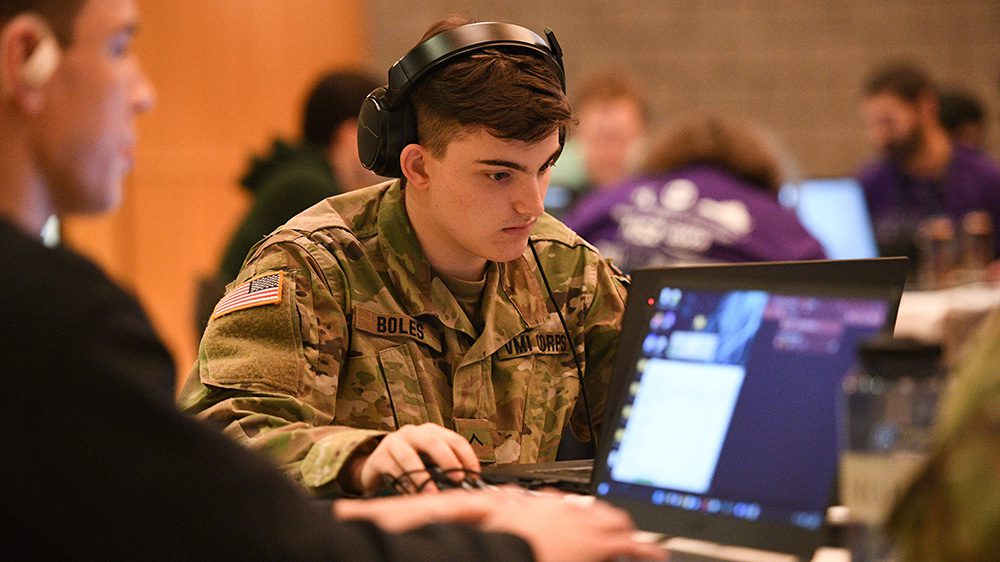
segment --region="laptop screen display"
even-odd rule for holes
[[[778,196],[784,204],[793,208],[802,225],[820,242],[830,259],[874,258],[878,255],[873,229],[862,187],[855,178],[844,177],[805,180],[801,185],[785,185]]]
[[[767,521],[814,530],[822,524],[837,464],[838,445],[836,399],[843,378],[853,365],[858,342],[883,330],[890,312],[887,299],[849,296],[808,296],[760,290],[722,290],[667,287],[643,303],[646,310],[639,312],[644,330],[638,352],[633,355],[632,380],[626,383],[601,478],[593,487],[596,494],[749,521]]]

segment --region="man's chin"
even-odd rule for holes
[[[528,242],[526,238],[522,244],[512,244],[498,252],[491,261],[494,261],[500,263],[505,263],[516,260],[524,255],[528,248]]]

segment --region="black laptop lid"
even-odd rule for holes
[[[642,529],[715,542],[810,556],[821,540],[821,528],[835,478],[839,445],[838,400],[841,381],[853,365],[858,342],[893,327],[905,277],[906,259],[862,260],[700,266],[639,270],[633,274],[607,419],[591,485],[593,494],[626,508]]]

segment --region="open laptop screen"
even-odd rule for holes
[[[792,541],[783,545],[762,540],[758,547],[795,552],[794,536],[818,538],[836,473],[838,449],[837,397],[843,376],[852,368],[858,343],[892,325],[898,300],[885,284],[868,291],[849,282],[838,284],[835,276],[824,281],[823,268],[834,262],[817,262],[816,266],[796,264],[725,266],[637,272],[630,300],[616,374],[617,398],[609,422],[614,433],[599,455],[592,487],[595,494],[627,507],[642,528],[733,544],[754,545],[753,538],[741,540],[740,533],[762,538],[768,528]],[[815,269],[813,284],[804,278],[780,280],[790,265],[801,270]],[[717,530],[692,529],[688,524],[718,521]],[[903,270],[899,267],[896,291],[901,291]]]
[[[822,245],[828,257],[832,259],[853,259],[878,257],[878,252],[869,213],[861,185],[852,177],[807,179],[799,185],[785,185],[778,196],[786,206],[793,208],[800,222]]]

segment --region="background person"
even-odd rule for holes
[[[644,86],[636,77],[620,70],[606,70],[590,73],[575,90],[574,113],[578,121],[559,165],[553,170],[553,189],[564,190],[546,200],[547,212],[560,218],[583,197],[593,191],[619,182],[635,172],[644,155],[649,118],[648,102]],[[557,194],[564,199],[555,206]]]
[[[889,63],[876,69],[865,82],[861,109],[868,138],[881,154],[858,172],[873,220],[877,244],[882,255],[906,255],[916,264],[917,243],[914,238],[920,223],[928,217],[943,215],[949,217],[954,225],[960,225],[963,216],[972,211],[986,211],[992,216],[994,233],[1000,232],[1000,168],[982,152],[953,141],[940,122],[937,89],[924,69],[910,63]],[[1000,236],[994,236],[994,256],[1000,247]]]
[[[986,149],[986,127],[985,110],[981,101],[969,92],[961,90],[949,90],[942,92],[939,96],[939,114],[942,125],[954,141],[974,149],[982,150]]]
[[[224,294],[226,285],[235,278],[250,249],[265,236],[299,212],[328,197],[375,183],[378,178],[360,164],[357,149],[357,115],[364,97],[379,84],[373,77],[360,71],[342,70],[328,73],[319,78],[303,104],[301,140],[293,143],[283,139],[275,139],[269,154],[253,157],[240,183],[252,196],[251,206],[233,232],[224,250],[217,274],[201,278],[198,282],[195,306],[195,335],[199,341],[215,305]]]
[[[821,245],[802,227],[794,213],[778,204],[778,191],[784,182],[780,151],[775,143],[756,127],[732,118],[709,114],[694,114],[680,119],[653,144],[639,176],[594,193],[582,201],[565,223],[626,271],[641,267],[679,263],[722,261],[735,262],[823,259],[825,255]]]
[[[328,197],[373,184],[380,179],[361,165],[357,150],[357,114],[366,95],[379,85],[375,78],[363,72],[342,70],[331,72],[321,77],[312,88],[303,106],[301,140],[295,143],[275,138],[270,153],[252,159],[240,183],[254,197],[251,207],[233,234],[220,264],[220,277],[226,283],[235,278],[250,248],[273,230],[301,211]]]

